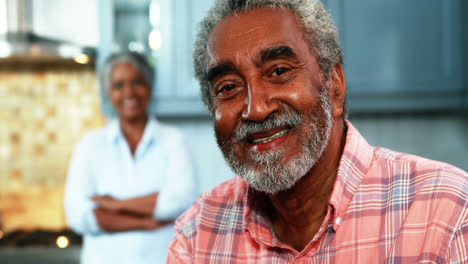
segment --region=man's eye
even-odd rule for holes
[[[220,94],[224,92],[228,92],[234,89],[235,89],[236,85],[234,84],[228,84],[223,86],[222,86],[218,89],[217,94]]]
[[[234,84],[229,84],[227,85],[226,85],[222,87],[222,91],[230,91],[236,87]]]
[[[283,74],[288,71],[288,69],[283,67],[278,67],[280,68],[275,69],[272,74],[274,76],[279,76]]]

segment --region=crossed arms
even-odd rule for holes
[[[91,199],[98,205],[93,211],[96,218],[97,222],[101,229],[110,232],[114,232],[134,230],[155,230],[172,222],[170,221],[159,221],[153,218],[153,212],[158,200],[159,192],[126,200],[118,200],[108,195],[98,196],[93,196]]]

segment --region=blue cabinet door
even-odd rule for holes
[[[326,0],[339,29],[345,57],[345,70],[349,102],[352,111],[422,110],[460,107],[463,103],[464,78],[463,73],[463,19],[464,7],[461,0],[442,1],[438,0],[362,0],[358,1],[340,0]]]

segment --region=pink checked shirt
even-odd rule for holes
[[[167,263],[255,264],[260,263],[427,263],[468,263],[468,176],[466,172],[444,163],[429,160],[419,157],[370,146],[353,126],[349,122],[345,148],[339,167],[336,182],[330,200],[327,214],[321,228],[311,242],[300,252],[281,242],[274,235],[271,224],[265,210],[267,205],[265,196],[248,188],[248,186],[241,178],[237,177],[220,185],[213,190],[201,196],[197,202],[176,221],[176,235],[170,247]]]

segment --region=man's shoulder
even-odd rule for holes
[[[390,177],[406,178],[412,180],[416,186],[426,186],[430,185],[434,187],[447,186],[468,193],[468,173],[459,168],[447,163],[426,158],[410,154],[393,151],[385,148],[377,147],[374,152],[374,159],[372,167],[376,167],[380,170],[388,172]]]
[[[239,221],[236,223],[229,220],[235,219],[237,220],[242,219],[245,208],[245,198],[248,188],[247,183],[239,177],[236,177],[220,184],[213,189],[203,193],[189,209],[177,219],[175,226],[177,231],[182,231],[188,238],[202,226],[206,229],[212,229],[219,228],[224,224],[228,224],[231,228],[237,224],[242,224]],[[223,223],[224,220],[228,222]]]
[[[394,151],[386,148],[380,147],[375,147],[374,152],[374,161],[383,161],[393,166],[399,166],[403,165],[412,166],[422,171],[437,171],[444,170],[456,174],[463,174],[466,176],[467,172],[464,171],[457,167],[447,163],[440,161],[438,161],[423,157],[411,154]]]

